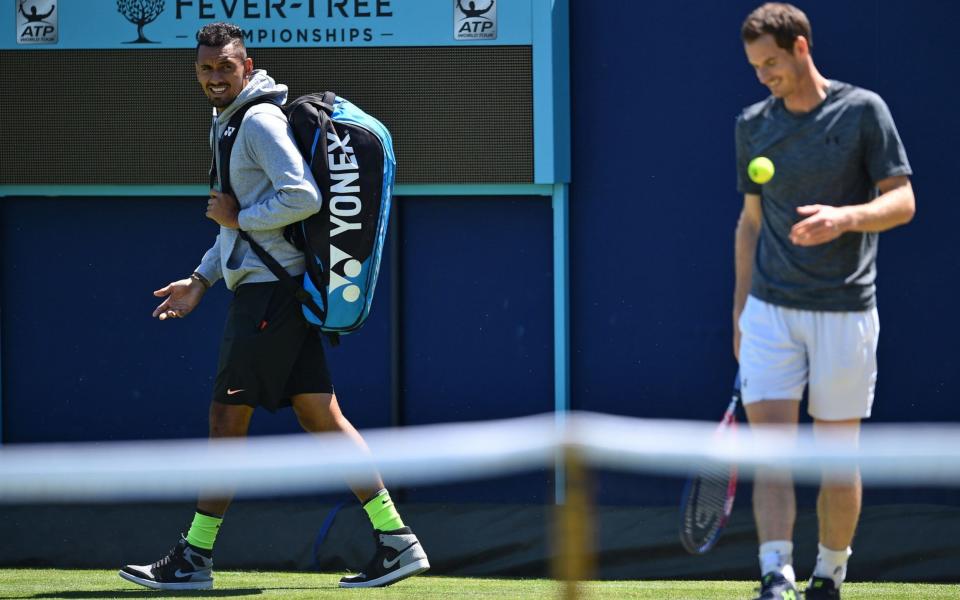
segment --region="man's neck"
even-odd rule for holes
[[[807,113],[815,109],[826,99],[830,82],[819,73],[815,67],[811,65],[809,74],[800,81],[797,91],[784,98],[784,107],[792,113],[799,114]]]

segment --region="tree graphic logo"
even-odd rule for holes
[[[144,27],[158,18],[165,8],[165,0],[117,0],[117,10],[129,21],[137,26],[138,39],[126,43],[158,43],[150,40],[144,35]]]

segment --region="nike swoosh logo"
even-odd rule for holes
[[[173,576],[176,578],[190,578],[195,573],[191,572],[185,573],[181,571],[182,570],[178,568],[174,573]]]
[[[397,556],[391,560],[384,558],[383,563],[383,567],[387,569],[391,569],[397,564],[404,553],[411,548],[419,542],[414,542],[399,552]]]
[[[228,389],[226,393],[228,394],[226,395],[234,395],[241,392],[245,391],[245,389]]]

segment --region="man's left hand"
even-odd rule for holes
[[[801,246],[812,246],[826,243],[836,239],[845,232],[849,219],[843,208],[816,204],[797,207],[797,211],[804,219],[794,225],[791,229],[789,237],[794,244]]]
[[[214,190],[210,190],[210,197],[207,205],[206,216],[225,228],[235,229],[239,228],[238,216],[239,212],[239,205],[235,197],[227,193]]]

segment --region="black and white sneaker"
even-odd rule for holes
[[[188,544],[185,538],[181,538],[175,547],[164,557],[151,565],[125,565],[118,573],[120,577],[126,580],[149,588],[163,590],[201,590],[213,588],[212,558],[201,555]]]
[[[836,586],[833,579],[814,576],[809,581],[804,592],[804,598],[807,600],[840,600],[840,591]]]
[[[770,572],[763,576],[761,582],[760,595],[754,600],[799,600],[799,594],[794,583],[778,572]]]
[[[430,566],[426,555],[417,538],[409,527],[386,532],[374,531],[377,547],[374,557],[360,574],[341,578],[339,585],[344,588],[363,587],[379,587],[386,586],[428,570]]]

